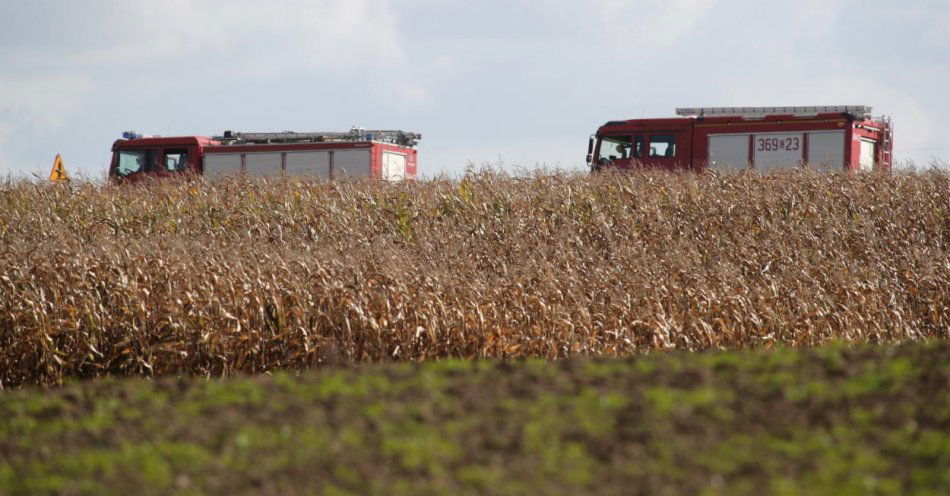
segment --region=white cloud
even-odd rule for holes
[[[34,139],[45,131],[58,129],[79,111],[94,111],[83,106],[107,93],[109,86],[121,94],[133,91],[143,94],[189,90],[190,82],[207,76],[224,82],[252,78],[286,79],[288,73],[358,72],[396,66],[405,60],[397,34],[396,19],[389,1],[357,0],[292,0],[264,3],[253,0],[232,0],[225,2],[206,0],[171,0],[160,2],[130,2],[113,0],[89,4],[89,15],[81,19],[59,19],[52,21],[57,32],[57,42],[23,40],[15,46],[0,47],[0,166],[4,171],[24,168],[14,160],[13,132]],[[427,98],[424,88],[401,81],[384,80],[377,90],[414,103]],[[47,15],[39,4],[36,11],[21,11],[32,22]],[[18,20],[0,20],[0,31],[14,29]]]
[[[846,4],[838,0],[795,0],[794,9],[791,13],[791,22],[794,29],[799,35],[807,38],[822,37],[833,32],[840,21],[840,17],[845,10]]]
[[[302,127],[375,122],[422,131],[426,136],[420,151],[423,166],[463,168],[465,161],[494,161],[500,152],[508,164],[582,162],[587,133],[605,119],[669,114],[674,106],[866,103],[895,116],[897,158],[910,154],[919,161],[950,153],[945,133],[939,133],[939,117],[950,111],[940,84],[950,76],[950,66],[943,62],[950,53],[950,2],[935,0],[903,4],[871,0],[854,9],[844,0],[803,0],[796,2],[746,2],[738,0],[591,0],[570,4],[548,0],[487,0],[475,4],[458,0],[253,1],[167,0],[160,2],[31,0],[8,6],[0,20],[0,172],[46,163],[60,150],[73,163],[101,169],[116,130],[125,126],[163,133],[188,133],[228,126]]]
[[[48,134],[64,126],[81,106],[82,97],[94,87],[88,78],[80,75],[62,74],[50,76],[35,76],[31,75],[14,77],[0,75],[0,174],[5,174],[14,170],[14,161],[7,151],[15,147],[22,139],[31,136]]]
[[[632,47],[657,46],[669,46],[691,32],[707,11],[714,6],[716,0],[588,0],[597,14],[604,30],[619,41]]]
[[[59,126],[65,121],[68,114],[79,106],[78,97],[93,87],[91,82],[83,76],[63,74],[51,76],[24,76],[16,77],[0,76],[0,114],[4,115],[4,120],[13,120],[24,126],[33,127]]]
[[[376,95],[382,100],[390,100],[402,106],[415,106],[431,103],[431,95],[424,86],[415,82],[398,77],[391,81],[385,79],[376,88]]]
[[[927,109],[926,102],[910,90],[891,84],[885,79],[868,75],[858,78],[838,74],[830,75],[783,74],[783,83],[780,89],[770,83],[772,75],[748,78],[744,83],[734,85],[724,98],[727,105],[762,106],[794,104],[809,105],[872,105],[876,115],[888,114],[893,118],[895,127],[895,158],[900,161],[938,139],[936,130],[940,128],[933,113]]]
[[[254,0],[231,0],[224,2],[205,0],[169,0],[161,2],[131,2],[111,0],[94,4],[101,7],[100,15],[90,15],[82,24],[63,22],[53,27],[67,31],[56,34],[71,41],[51,51],[45,46],[37,53],[19,46],[14,50],[0,50],[7,59],[21,65],[88,69],[97,66],[153,66],[160,63],[182,64],[200,62],[208,66],[234,66],[245,72],[349,66],[398,62],[404,58],[397,34],[396,18],[388,0],[349,0],[344,2],[324,0],[287,0],[263,4]]]
[[[933,46],[945,49],[950,49],[950,36],[947,35],[950,33],[950,5],[945,5],[943,11],[930,9],[923,13],[920,17],[926,21],[923,32],[923,36],[926,41]]]

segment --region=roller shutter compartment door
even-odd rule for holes
[[[241,154],[206,154],[204,160],[204,165],[203,174],[205,178],[210,180],[232,175],[238,175],[241,171]]]
[[[285,162],[287,175],[307,176],[325,178],[329,178],[329,165],[330,163],[329,152],[323,151],[314,151],[312,152],[287,152]]]
[[[282,175],[282,169],[281,165],[282,159],[280,152],[267,152],[263,153],[247,153],[245,156],[245,173],[250,176],[265,177],[276,177]]]
[[[709,136],[708,153],[708,161],[709,167],[718,170],[740,170],[749,168],[749,134],[738,134],[734,135],[715,135]]]
[[[333,167],[334,175],[338,176],[361,177],[366,177],[370,176],[370,149],[356,149],[338,150],[334,151],[333,162]]]
[[[831,131],[827,132],[812,132],[808,133],[808,166],[813,169],[826,172],[842,171],[844,167],[845,137],[844,131]]]

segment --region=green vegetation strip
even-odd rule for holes
[[[54,389],[25,389],[0,392],[0,493],[131,494],[169,493],[340,494],[754,494],[943,494],[950,486],[950,344],[944,341],[912,345],[809,348],[689,354],[672,352],[625,360],[526,362],[451,361],[379,365],[230,379],[113,379],[76,383]]]

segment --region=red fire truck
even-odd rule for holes
[[[806,166],[822,170],[890,170],[892,165],[893,131],[891,119],[887,117],[873,118],[869,106],[815,106],[811,107],[729,107],[676,109],[677,118],[640,119],[607,122],[589,139],[587,160],[594,171],[606,169],[629,169],[640,167],[702,171],[707,168],[723,170],[752,168],[761,171]]]
[[[417,173],[417,151],[415,147],[422,134],[393,130],[369,130],[355,128],[348,132],[319,132],[301,133],[289,132],[261,133],[246,133],[226,131],[220,136],[211,137],[195,136],[173,137],[145,136],[132,132],[123,133],[123,138],[115,141],[109,175],[111,179],[135,181],[150,177],[171,177],[189,172],[211,178],[237,174],[262,177],[272,177],[284,175],[305,175],[324,178],[347,176],[354,177],[368,177],[392,181],[415,178]]]

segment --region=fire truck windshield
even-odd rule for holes
[[[116,168],[116,176],[124,177],[139,172],[153,172],[156,168],[156,158],[155,153],[151,150],[120,150],[118,156],[118,162]]]

